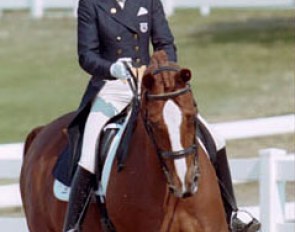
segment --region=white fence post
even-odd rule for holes
[[[74,17],[77,17],[78,16],[78,12],[79,0],[73,0],[74,7],[73,8],[73,13]]]
[[[202,16],[206,16],[210,15],[211,10],[209,1],[207,0],[201,0],[200,3],[200,8],[199,6],[200,13]]]
[[[42,18],[44,13],[44,4],[43,0],[30,0],[30,4],[31,14],[32,17],[38,19],[38,18]]]
[[[260,159],[261,157],[260,174],[260,217],[262,224],[262,228],[264,232],[278,232],[276,227],[278,223],[284,223],[284,203],[280,202],[282,201],[282,190],[284,183],[280,183],[276,181],[276,160],[281,157],[283,157],[287,154],[285,150],[277,149],[264,149],[259,151]]]
[[[172,15],[174,12],[175,5],[174,0],[162,0],[162,2],[166,16],[168,17]]]

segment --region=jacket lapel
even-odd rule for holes
[[[131,30],[135,32],[138,32],[137,20],[137,14],[140,7],[140,0],[126,0],[125,6],[123,10],[119,5],[116,0],[97,0],[98,5],[113,18],[119,23],[122,24],[127,27]]]

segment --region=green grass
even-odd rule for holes
[[[278,115],[294,112],[294,79],[293,75],[294,53],[294,24],[292,24],[292,11],[237,11],[223,10],[213,11],[209,17],[200,17],[198,10],[179,10],[170,19],[170,25],[175,36],[179,57],[179,64],[191,68],[194,73],[192,83],[201,113],[210,121],[218,121]],[[31,20],[26,13],[11,13],[4,14],[0,22],[0,144],[15,141],[23,141],[27,133],[34,127],[48,122],[62,114],[75,109],[78,105],[89,76],[79,68],[76,53],[76,23],[74,18],[46,18],[42,20]]]
[[[197,11],[187,10],[177,13],[171,20],[176,37],[179,50],[180,62],[192,68],[195,74],[193,84],[201,112],[210,119],[215,121],[257,117],[284,114],[294,111],[294,48],[294,25],[291,11],[215,11],[208,17],[200,17]]]
[[[247,139],[235,140],[231,140],[227,141],[227,149],[230,156],[232,158],[254,157],[258,156],[258,151],[262,149],[269,148],[274,148],[283,149],[287,151],[287,153],[294,153],[295,149],[295,134],[287,134],[285,135],[280,135],[268,137],[256,138]]]
[[[12,14],[5,17],[0,21],[0,34],[3,38],[0,41],[1,66],[0,73],[0,84],[1,88],[0,95],[0,103],[1,109],[0,114],[1,122],[0,142],[22,141],[31,128],[48,122],[58,116],[75,108],[83,91],[83,89],[87,81],[86,76],[79,68],[77,64],[75,50],[76,47],[75,24],[73,19],[46,19],[38,21],[32,20],[25,15],[16,15]]]

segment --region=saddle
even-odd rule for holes
[[[131,130],[134,128],[130,128],[130,118],[132,113],[130,106],[127,106],[121,113],[114,117],[110,119],[101,132],[99,145],[97,149],[96,156],[96,176],[97,180],[96,183],[99,183],[96,194],[100,195],[105,197],[106,190],[109,177],[112,165],[116,157],[120,163],[120,167],[123,166],[122,162],[126,159],[121,156],[126,156],[126,154],[116,152],[123,146],[128,146],[129,142],[125,139],[131,139],[124,136],[127,130]],[[56,198],[62,201],[68,201],[70,191],[70,187],[63,183],[57,179],[55,179],[54,184],[54,193]]]

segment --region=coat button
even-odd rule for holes
[[[110,11],[111,14],[116,14],[117,13],[117,9],[115,8],[111,8]]]
[[[122,40],[123,39],[119,36],[117,36],[116,39],[118,42]]]
[[[135,46],[134,49],[137,53],[139,50],[139,46]]]
[[[122,49],[118,49],[117,51],[117,55],[121,55],[122,53]]]
[[[134,34],[133,37],[134,39],[138,39],[138,34]]]
[[[135,62],[138,64],[142,61],[141,60],[140,58],[136,58]]]

